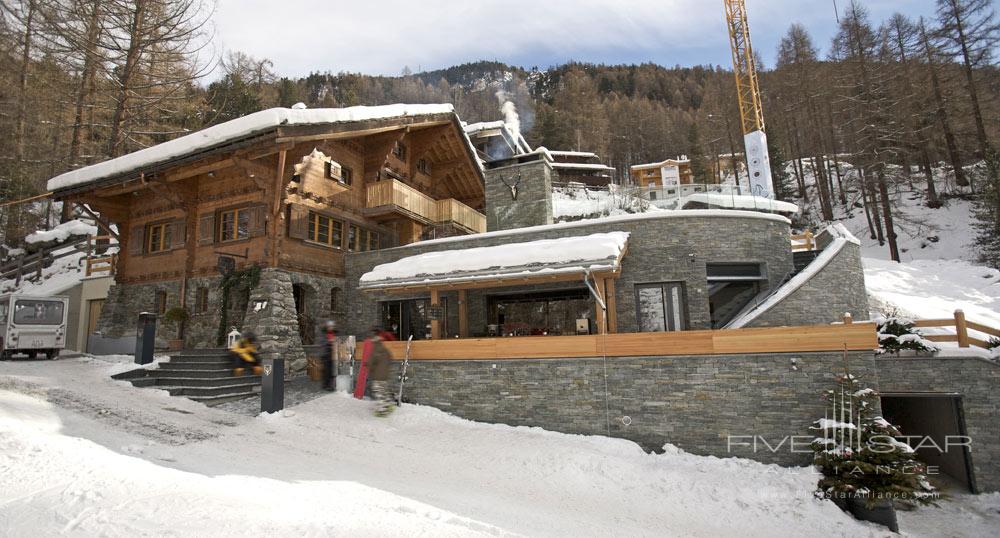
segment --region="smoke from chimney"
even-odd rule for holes
[[[504,121],[507,127],[513,134],[516,140],[521,132],[521,122],[514,103],[509,98],[508,94],[505,90],[500,89],[495,94],[500,104],[500,110],[504,116]]]

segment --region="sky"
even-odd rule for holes
[[[731,63],[723,4],[720,0],[401,0],[219,0],[214,22],[218,47],[272,60],[279,76],[303,76],[313,72],[358,72],[368,74],[398,75],[406,66],[413,71],[437,69],[479,60],[493,60],[529,68],[544,68],[571,61],[598,63],[633,63],[652,62],[666,66],[717,65],[728,67]],[[835,2],[842,12],[850,0],[747,0],[753,44],[767,66],[773,66],[777,44],[792,22],[803,23],[825,55],[836,29]],[[898,10],[912,17],[934,15],[934,0],[862,0],[875,24]]]

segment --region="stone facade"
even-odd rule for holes
[[[346,278],[349,308],[346,329],[349,334],[364,334],[369,327],[379,322],[379,301],[405,297],[377,292],[362,292],[356,288],[360,276],[376,265],[427,252],[488,246],[614,231],[630,232],[628,251],[623,260],[621,274],[615,285],[618,326],[618,332],[637,332],[635,292],[637,284],[664,282],[683,282],[686,296],[688,327],[692,329],[711,328],[706,269],[706,263],[729,262],[761,263],[765,273],[764,289],[778,282],[792,270],[789,224],[783,218],[754,213],[703,211],[653,213],[562,224],[418,243],[392,249],[350,254],[346,259]],[[485,333],[487,290],[472,290],[468,292],[470,334],[475,335]],[[560,286],[533,287],[523,291],[539,291],[568,287],[564,284]],[[457,304],[456,293],[445,293],[449,305]],[[500,288],[492,291],[512,292],[520,288]],[[804,318],[795,324],[812,323]],[[583,288],[582,278],[577,287]]]
[[[552,196],[552,184],[553,170],[550,163],[539,154],[539,160],[502,167],[488,169],[485,173],[486,226],[489,231],[514,229],[553,223]]]
[[[115,338],[134,335],[136,330],[138,315],[143,312],[157,312],[157,293],[162,291],[167,294],[167,309],[179,304],[180,281],[161,281],[141,284],[113,284],[108,291],[108,295],[95,330],[104,337]],[[168,341],[175,338],[177,334],[177,324],[157,319],[156,348],[166,348]]]
[[[535,426],[566,433],[600,435],[630,439],[648,450],[660,451],[667,442],[695,454],[746,458],[785,465],[806,465],[812,460],[809,426],[824,414],[823,391],[834,385],[834,375],[843,371],[843,354],[826,353],[608,358],[606,368],[603,358],[481,361],[411,361],[405,393],[408,402],[430,405],[471,420],[520,426]],[[873,353],[851,353],[851,372],[870,379]],[[789,450],[790,436],[799,436],[797,451]],[[781,448],[771,451],[763,443],[776,446],[785,440]]]
[[[279,356],[285,358],[286,369],[293,371],[305,369],[305,356],[299,334],[291,275],[287,271],[267,268],[261,270],[258,286],[250,290],[250,297],[246,316],[244,320],[243,332],[252,331],[257,337],[260,344],[260,352],[264,360],[275,358]]]
[[[802,319],[814,324],[842,321],[844,313],[851,313],[854,320],[865,320],[869,318],[868,299],[864,281],[860,246],[848,241],[828,264],[810,279],[778,303],[746,325],[750,327],[790,326],[803,324]]]
[[[903,357],[882,356],[877,361],[881,393],[928,393],[951,394],[960,396],[967,434],[972,440],[971,458],[977,486],[980,491],[1000,491],[1000,430],[997,426],[997,418],[1000,413],[1000,366],[995,362],[976,357]]]

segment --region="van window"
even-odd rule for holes
[[[63,323],[63,316],[64,304],[60,301],[38,300],[18,300],[15,302],[13,323],[21,325],[58,325]]]
[[[0,323],[6,323],[7,319],[8,304],[5,299],[4,302],[0,304]]]

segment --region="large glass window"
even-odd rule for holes
[[[430,338],[431,332],[430,299],[414,299],[413,300],[387,301],[381,303],[381,325],[383,329],[392,333],[397,339],[405,340],[411,336],[416,340]],[[440,298],[441,315],[440,321],[441,334],[446,337],[449,333],[447,319],[447,298]]]
[[[16,300],[14,308],[13,324],[22,325],[58,325],[63,323],[64,305],[62,301],[38,300]]]
[[[584,323],[589,329],[593,315],[594,301],[586,289],[567,290],[524,294],[498,295],[489,297],[487,301],[488,315],[487,335],[496,336],[561,335],[577,334],[577,320],[588,320]]]
[[[683,284],[679,282],[659,283],[636,285],[637,324],[640,332],[680,331],[686,329],[685,302],[685,296]]]
[[[710,316],[713,328],[723,328],[749,304],[761,292],[761,283],[764,279],[761,264],[745,263],[711,263],[706,266],[708,283]]]

